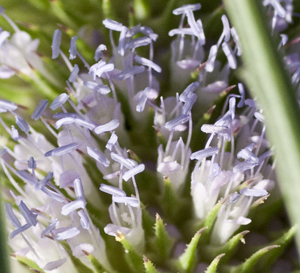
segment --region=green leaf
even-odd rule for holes
[[[157,271],[155,267],[151,261],[145,256],[143,258],[144,261],[145,273],[159,273],[159,271]]]
[[[105,268],[94,256],[89,253],[85,251],[83,251],[83,252],[90,261],[93,266],[95,270],[95,273],[111,273],[114,272],[110,269],[111,270],[105,270]]]
[[[172,239],[169,235],[167,231],[164,223],[160,216],[156,213],[156,221],[154,229],[155,229],[154,247],[155,249],[156,255],[160,260],[164,261],[169,255],[172,248],[174,244],[174,239]]]
[[[177,263],[177,265],[180,271],[185,273],[192,272],[196,262],[197,246],[202,233],[206,228],[207,227],[200,229],[194,236],[191,241],[187,246],[187,247],[182,255],[178,258]]]
[[[207,269],[206,269],[205,273],[215,273],[220,260],[225,254],[224,253],[219,255],[211,262],[211,263]]]
[[[276,46],[270,34],[271,32],[265,19],[266,16],[263,11],[262,2],[259,0],[224,0],[225,7],[233,24],[236,28],[241,41],[243,53],[242,56],[245,68],[244,74],[250,90],[257,99],[264,112],[266,120],[268,138],[275,147],[277,172],[279,179],[281,192],[282,192],[289,215],[293,224],[300,223],[300,216],[299,212],[300,202],[300,186],[299,182],[300,172],[300,144],[299,140],[300,130],[300,110],[297,102],[295,90],[292,88],[290,78],[285,70],[281,55],[277,50]],[[296,234],[296,240],[299,251],[300,248],[300,229]]]
[[[231,271],[231,273],[238,273],[242,272],[245,273],[252,272],[252,269],[253,271],[255,265],[262,256],[267,253],[271,250],[280,247],[280,245],[271,245],[273,246],[268,246],[261,249],[256,252],[242,264]]]

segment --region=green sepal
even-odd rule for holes
[[[120,242],[123,246],[125,251],[125,258],[128,264],[132,271],[130,272],[135,273],[133,272],[139,273],[144,271],[144,266],[142,256],[140,256],[129,242],[125,237],[123,233],[119,232],[118,232],[116,236],[116,240]]]
[[[174,240],[168,233],[166,229],[165,225],[162,219],[159,215],[160,214],[156,214],[156,222],[154,227],[155,231],[155,235],[153,243],[155,251],[155,253],[157,253],[156,257],[160,257],[158,258],[163,262],[169,255],[173,246],[175,241]]]
[[[265,255],[263,260],[259,262],[257,267],[256,267],[258,272],[260,269],[267,272],[280,256],[284,251],[290,242],[293,238],[298,229],[298,225],[295,225],[292,227],[279,238],[272,242],[272,245],[280,245],[280,248],[277,248],[270,252]]]
[[[145,256],[143,258],[144,263],[145,273],[159,273],[151,261]]]
[[[207,228],[203,235],[203,239],[207,244],[209,241],[210,235],[212,231],[214,225],[218,212],[221,207],[227,200],[227,198],[223,199],[225,200],[220,201],[214,205],[214,206],[208,213],[204,220],[200,224],[196,225],[196,229],[203,228],[201,227],[205,227]]]
[[[251,231],[246,230],[237,234],[227,241],[224,245],[220,246],[210,246],[210,245],[205,248],[206,251],[204,251],[205,255],[205,258],[207,254],[208,259],[217,255],[219,255],[222,253],[226,253],[226,255],[222,260],[222,264],[225,264],[232,256],[235,252],[237,246],[239,242],[245,243],[244,236],[250,232]]]
[[[168,218],[172,219],[177,213],[179,209],[179,205],[180,203],[172,186],[172,184],[170,178],[166,176],[164,176],[164,190],[163,195],[160,201],[161,206],[164,212],[164,215],[168,215]]]
[[[147,210],[145,205],[141,202],[140,207],[141,205],[142,215],[142,226],[145,233],[146,240],[147,239],[149,235],[149,237],[153,235],[153,226],[155,225],[155,221],[153,217],[151,216]]]
[[[82,263],[80,259],[74,256],[73,257],[72,251],[68,243],[64,241],[60,241],[60,243],[66,251],[68,254],[71,260],[74,265],[74,267],[79,271],[77,272],[94,273],[93,270],[88,267],[84,264]]]
[[[275,249],[280,247],[280,245],[270,245],[272,246],[268,246],[261,249],[256,252],[244,262],[239,266],[233,269],[230,273],[238,273],[242,272],[244,273],[253,272],[251,271],[255,268],[254,267],[261,257],[270,251],[270,250]]]
[[[38,266],[35,262],[25,257],[18,255],[13,254],[11,255],[14,259],[15,258],[21,263],[25,265],[30,269],[28,270],[32,270],[33,272],[40,273],[44,273],[45,271]],[[5,273],[8,272],[7,270]]]
[[[205,273],[215,273],[217,269],[217,267],[221,258],[226,254],[223,253],[219,255],[211,262],[211,263],[206,270]]]
[[[196,263],[197,250],[197,246],[202,233],[206,228],[207,227],[205,227],[196,232],[196,233],[189,244],[188,243],[187,247],[182,255],[178,258],[176,263],[179,271],[187,273],[192,272],[193,269]]]
[[[103,266],[94,256],[87,252],[83,251],[83,252],[86,256],[93,266],[95,271],[95,273],[112,273],[115,271],[109,270],[105,270],[105,268]]]

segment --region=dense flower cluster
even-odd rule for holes
[[[164,199],[168,193],[178,201],[183,196],[190,196],[192,211],[190,219],[193,223],[186,234],[195,234],[211,213],[215,211],[215,221],[210,225],[209,245],[222,246],[233,236],[240,226],[249,224],[252,220],[247,217],[251,206],[257,201],[266,199],[274,185],[274,166],[271,159],[273,153],[265,136],[264,116],[254,100],[247,97],[243,84],[239,83],[237,88],[228,84],[229,73],[237,67],[242,51],[238,35],[226,16],[222,15],[223,30],[216,44],[211,46],[207,54],[204,49],[206,41],[201,19],[196,20],[193,12],[201,8],[200,4],[184,5],[174,10],[172,14],[182,16],[179,27],[170,31],[169,36],[176,36],[172,43],[171,69],[174,82],[188,82],[191,72],[196,71],[197,77],[179,94],[165,98],[159,96],[160,88],[156,75],[162,71],[154,56],[154,44],[158,37],[150,27],[139,25],[129,28],[113,20],[105,19],[103,23],[110,33],[111,52],[103,43],[95,50],[95,63],[90,65],[76,49],[76,37],[71,38],[69,59],[60,48],[62,32],[55,30],[52,46],[52,59],[62,57],[71,73],[67,81],[67,93],[61,93],[54,101],[41,100],[30,117],[41,122],[47,132],[36,130],[20,116],[19,106],[10,101],[0,100],[0,121],[11,140],[3,135],[0,140],[1,152],[0,163],[9,183],[5,192],[6,202],[5,206],[10,225],[9,244],[15,256],[33,260],[39,271],[64,272],[77,272],[78,262],[83,269],[98,272],[117,272],[115,259],[109,250],[111,242],[107,235],[113,236],[123,243],[126,253],[135,253],[142,263],[142,254],[158,262],[153,254],[155,250],[149,242],[149,214],[162,213],[162,218],[170,222],[169,236],[173,241],[165,261],[160,264],[162,270],[170,270],[168,260],[176,260],[183,238],[183,231],[172,224],[172,216],[163,214],[166,201],[175,206],[171,199]],[[29,34],[21,30],[1,11],[16,31],[13,35],[3,29],[0,33],[0,78],[8,78],[20,72],[34,79],[37,71],[53,81],[43,66],[41,58],[35,54],[39,41],[31,39]],[[282,29],[291,20],[292,1],[285,1],[285,8],[277,1],[263,1],[273,12],[272,29]],[[194,152],[191,144],[194,134],[200,128],[208,137],[204,146]],[[206,106],[220,107],[221,113],[217,120],[206,120],[196,129],[200,113],[210,116],[213,110]],[[158,201],[147,208],[142,197],[146,194],[153,194]],[[150,151],[155,143],[141,149],[140,145],[150,140],[153,134],[157,143],[156,151]],[[289,57],[296,84],[299,82],[299,68],[294,68],[294,57]],[[157,162],[141,161],[148,152],[156,156]],[[134,272],[140,272],[137,264],[125,263],[123,258],[122,262]],[[159,186],[154,193],[147,193],[149,182]],[[84,68],[69,61],[77,58],[82,61]],[[183,267],[172,265],[170,269],[183,271]],[[217,99],[226,95],[222,105]],[[97,271],[95,259],[102,270]],[[140,139],[132,134],[141,136],[143,143],[139,143]],[[287,43],[283,35],[281,45]],[[149,129],[149,118],[154,128]],[[187,184],[190,189],[186,195]]]

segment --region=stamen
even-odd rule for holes
[[[69,143],[71,144],[64,145],[62,146],[49,151],[44,154],[46,157],[53,156],[57,157],[60,156],[64,155],[68,153],[70,153],[76,150],[78,146],[78,143]]]
[[[103,166],[108,167],[110,163],[110,162],[99,150],[91,148],[92,147],[87,147],[87,151],[88,155],[95,159],[95,160],[103,165]]]
[[[29,132],[29,126],[25,121],[23,118],[18,115],[16,115],[16,122],[18,126],[24,133],[28,134]]]
[[[118,119],[114,119],[109,122],[103,125],[97,126],[94,130],[96,134],[101,134],[105,132],[112,131],[119,127],[119,121]]]
[[[209,148],[205,148],[207,149],[200,150],[191,154],[190,159],[192,160],[196,159],[201,162],[204,159],[208,157],[216,155],[219,151],[220,150],[216,147],[211,147]]]
[[[32,119],[34,120],[38,120],[41,116],[43,112],[46,108],[48,104],[48,100],[44,99],[42,100],[41,100],[31,116]]]
[[[107,193],[113,196],[125,197],[126,195],[125,191],[123,191],[123,190],[116,187],[110,186],[111,185],[101,184],[99,189],[103,192]]]
[[[70,239],[78,235],[81,232],[75,227],[70,227],[68,228],[63,228],[59,229],[64,231],[58,233],[55,235],[55,239],[59,241],[61,240],[65,240]]]
[[[52,44],[52,59],[56,59],[59,55],[60,51],[60,46],[61,42],[62,34],[60,30],[56,29],[54,32]]]
[[[108,29],[121,32],[122,30],[122,26],[124,26],[120,23],[116,21],[110,19],[106,19],[102,21],[102,22],[107,29],[108,27]]]
[[[113,194],[112,198],[113,202],[119,203],[123,203],[128,205],[132,207],[139,207],[140,202],[139,201],[136,197],[132,197],[114,196]]]
[[[62,107],[65,102],[69,99],[69,95],[65,94],[67,93],[63,93],[59,95],[53,102],[50,106],[50,107],[52,110],[56,110],[57,108]]]
[[[145,169],[145,165],[143,164],[139,164],[139,165],[129,170],[123,174],[122,178],[126,181],[127,181],[134,176],[144,171]]]
[[[78,38],[79,37],[76,36],[72,37],[70,44],[70,46],[69,53],[70,51],[69,59],[72,60],[76,58],[77,52],[76,45],[76,41]]]
[[[75,64],[72,70],[70,77],[68,79],[69,82],[74,82],[78,76],[79,70],[79,68],[77,64]]]
[[[13,103],[9,101],[1,99],[0,100],[0,109],[11,111],[13,111],[17,109],[17,106]]]
[[[109,93],[111,92],[110,88],[106,85],[100,84],[96,82],[88,81],[84,81],[83,84],[90,89],[95,91],[99,93],[104,95]]]
[[[137,55],[134,58],[137,63],[141,64],[153,69],[159,73],[162,71],[161,67],[156,64],[150,60],[143,57],[141,57]]]
[[[143,66],[133,66],[128,68],[127,68],[122,71],[121,73],[116,76],[117,79],[124,80],[129,78],[137,74],[141,73],[145,71],[145,67]]]

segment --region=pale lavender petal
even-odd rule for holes
[[[118,119],[114,119],[109,122],[103,125],[97,126],[94,130],[96,134],[101,134],[105,132],[112,131],[119,127],[119,121]]]
[[[126,195],[125,191],[123,191],[123,190],[116,187],[104,184],[101,184],[99,189],[103,192],[107,193],[114,196],[125,197]]]
[[[225,36],[224,40],[225,40],[226,43],[228,43],[230,39],[230,27],[228,19],[226,15],[222,15],[221,19],[223,24],[223,32]]]
[[[69,99],[69,95],[65,94],[67,93],[63,93],[59,95],[53,102],[50,106],[51,109],[54,110],[55,110],[60,107]]]
[[[43,112],[46,108],[48,104],[48,100],[44,99],[42,100],[41,100],[31,116],[32,119],[34,120],[38,120],[41,116]]]
[[[56,59],[59,55],[60,51],[60,46],[61,42],[62,34],[60,30],[56,29],[54,32],[52,43],[52,59]]]
[[[45,154],[46,157],[51,156],[60,156],[64,155],[68,153],[70,153],[76,150],[78,146],[78,143],[72,143],[65,145],[54,149],[47,152]]]
[[[119,203],[123,203],[128,205],[132,207],[139,207],[139,201],[136,197],[132,197],[114,196],[113,194],[112,198],[113,202]]]
[[[145,169],[145,165],[143,164],[139,164],[139,165],[131,169],[124,173],[125,174],[121,177],[126,181],[127,181],[131,178],[139,173],[143,172]]]
[[[110,162],[99,150],[89,147],[87,147],[87,151],[88,155],[95,159],[95,160],[103,165],[103,166],[108,167],[110,163]]]

